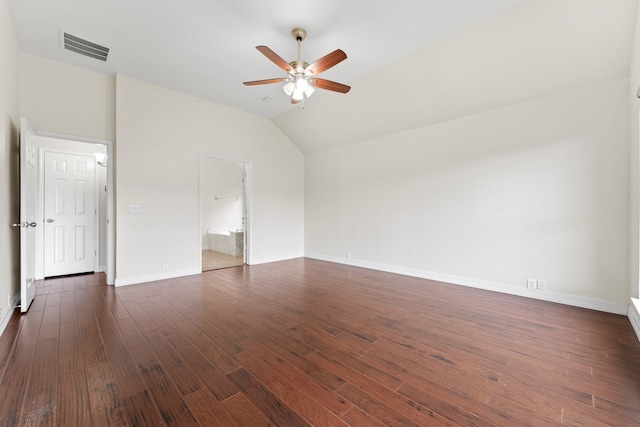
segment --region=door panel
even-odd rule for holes
[[[33,301],[37,285],[35,279],[35,227],[37,226],[36,217],[37,173],[37,159],[35,143],[35,133],[29,124],[26,118],[21,118],[20,149],[20,223],[15,225],[20,226],[21,268],[21,280],[20,302],[21,312],[26,312]]]
[[[95,271],[94,226],[95,222],[94,189],[94,157],[54,152],[45,152],[44,203],[45,228],[44,235],[45,257],[45,276],[54,276]]]

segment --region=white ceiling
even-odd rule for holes
[[[638,0],[323,0],[273,1],[243,0],[8,0],[21,50],[75,66],[107,74],[120,73],[272,119],[304,153],[317,151],[541,96],[627,76]],[[321,76],[353,87],[347,95],[318,90],[301,111],[292,106],[279,85],[245,87],[241,82],[283,76],[283,72],[254,48],[265,44],[288,61],[296,58],[296,44],[289,32],[299,25],[309,33],[302,45],[302,58],[309,63],[340,47],[350,57]],[[60,30],[112,48],[106,64],[60,48]],[[271,103],[262,102],[264,97],[273,98]]]

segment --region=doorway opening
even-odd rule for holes
[[[222,157],[205,154],[200,154],[200,161],[199,191],[200,209],[199,246],[202,254],[200,262],[201,271],[205,271],[242,265],[248,263],[250,234],[249,217],[249,188],[250,162],[242,160]]]
[[[36,277],[41,278],[88,272],[105,272],[107,284],[114,284],[114,262],[113,185],[113,149],[111,141],[100,140],[36,131],[35,143],[38,148],[38,197],[37,221],[43,226],[36,229]],[[83,170],[88,179],[81,177]]]

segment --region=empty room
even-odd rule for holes
[[[212,0],[156,1],[0,0],[0,255],[0,426],[168,425],[173,426],[635,426],[640,425],[640,35],[638,0],[506,0],[288,1]]]

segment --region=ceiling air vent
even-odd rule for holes
[[[106,62],[109,52],[109,48],[84,39],[74,35],[64,32],[63,33],[63,48],[75,52],[82,55]]]

